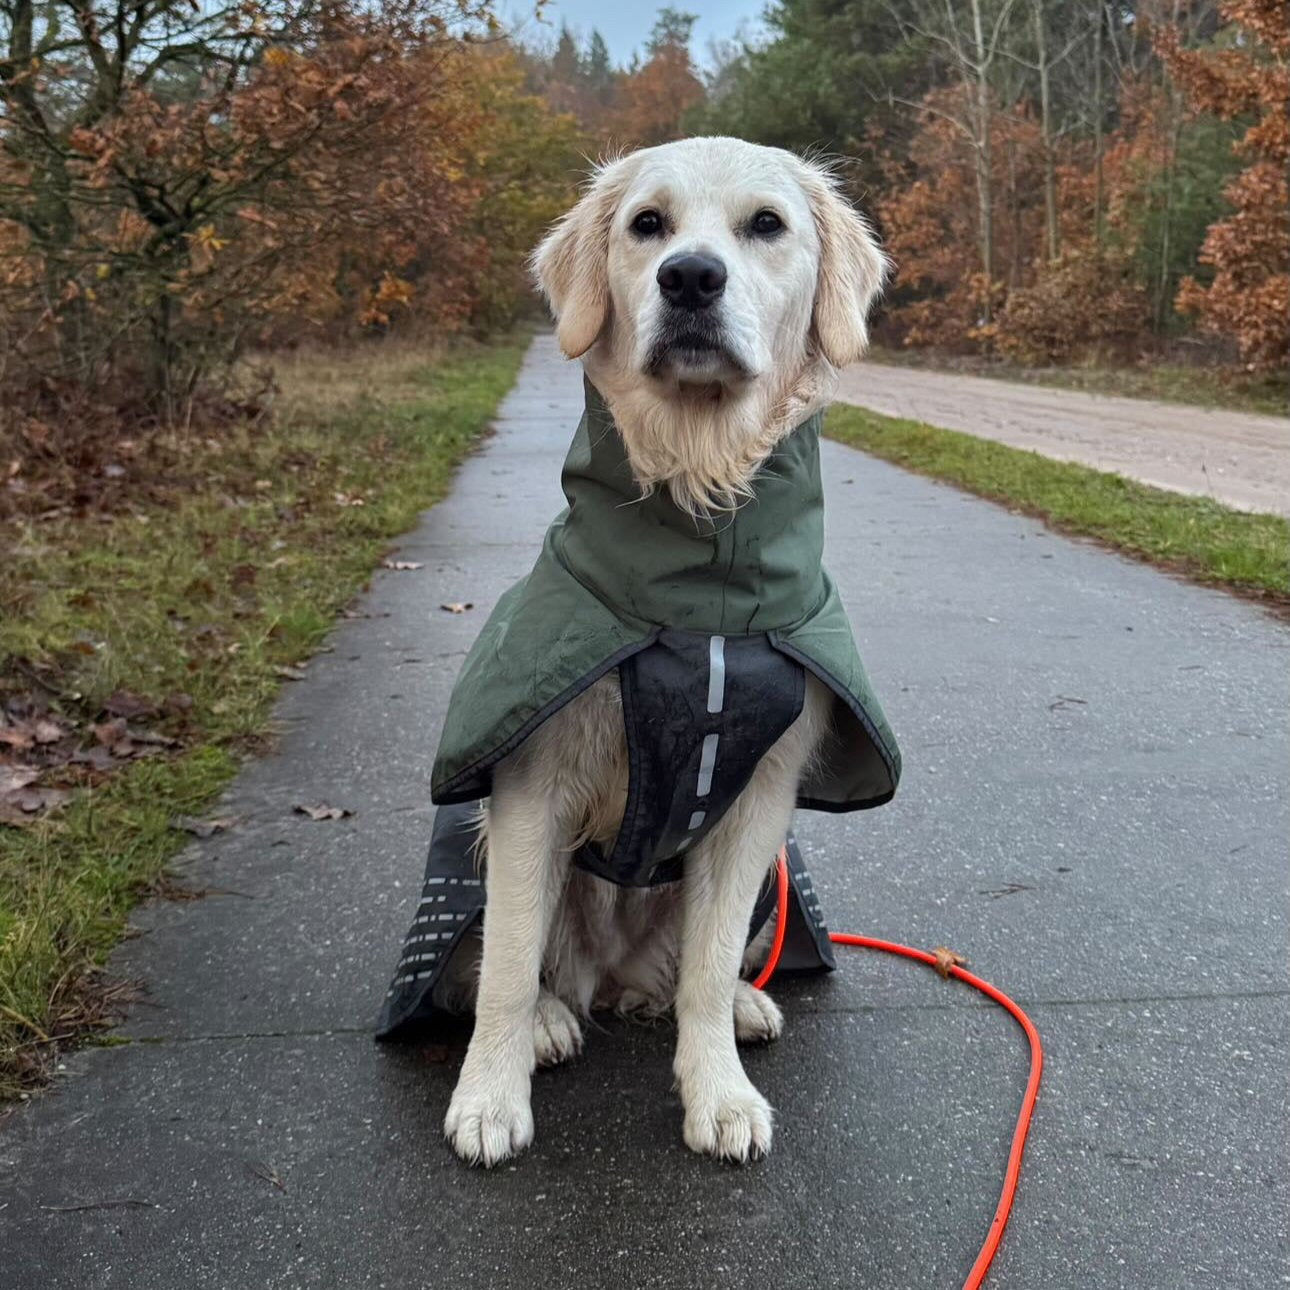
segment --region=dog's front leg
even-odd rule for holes
[[[796,777],[763,764],[735,805],[688,861],[684,882],[683,934],[676,1006],[678,1038],[674,1067],[685,1111],[684,1139],[692,1149],[739,1162],[769,1152],[772,1134],[771,1107],[747,1078],[736,1048],[734,996],[749,923],[759,888],[790,824]]]
[[[555,900],[567,865],[556,862],[554,811],[549,796],[536,791],[523,758],[498,768],[487,818],[486,906],[474,1032],[445,1121],[445,1133],[462,1159],[490,1166],[523,1150],[534,1138],[529,1088],[534,1064],[534,1016],[539,994],[541,962]]]

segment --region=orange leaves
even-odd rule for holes
[[[364,307],[360,315],[360,321],[367,327],[387,327],[391,320],[391,311],[398,307],[405,307],[411,302],[414,292],[411,283],[386,271],[375,289],[366,293]]]
[[[1213,283],[1206,288],[1191,276],[1182,281],[1175,303],[1180,311],[1196,316],[1204,328],[1233,337],[1249,370],[1282,368],[1290,358],[1290,232],[1285,219],[1290,196],[1285,170],[1290,157],[1290,33],[1283,0],[1226,0],[1220,7],[1225,17],[1249,34],[1240,47],[1213,52],[1183,49],[1174,33],[1159,34],[1156,44],[1173,77],[1184,87],[1193,108],[1228,118],[1255,112],[1259,115],[1234,150],[1251,163],[1227,185],[1223,193],[1235,213],[1210,225],[1200,255],[1201,263],[1214,268]]]
[[[1025,363],[1062,362],[1089,346],[1122,346],[1132,341],[1141,331],[1149,311],[1145,292],[1134,276],[1132,261],[1119,251],[1086,245],[1068,247],[1056,262],[1040,264],[1031,283],[1010,292],[991,334],[1000,353]]]
[[[618,138],[635,146],[654,144],[681,137],[683,133],[682,121],[686,113],[704,99],[704,89],[696,75],[686,47],[665,43],[657,49],[638,71],[626,75],[619,86],[620,106],[612,120],[613,132]]]

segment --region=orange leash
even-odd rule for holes
[[[943,976],[953,976],[978,990],[1008,1011],[1025,1033],[1030,1049],[1030,1072],[1013,1134],[1002,1190],[987,1236],[963,1285],[963,1290],[977,1290],[982,1284],[1000,1243],[1015,1196],[1025,1142],[1029,1129],[1042,1071],[1042,1047],[1037,1030],[1021,1008],[1005,994],[952,961],[953,956],[943,951],[939,955],[891,942],[845,933],[830,933],[830,940],[837,944],[874,949],[919,961],[933,967]],[[766,964],[751,984],[760,990],[775,972],[781,954],[786,930],[789,883],[785,850],[781,848],[776,864],[777,900],[777,921],[771,948]]]

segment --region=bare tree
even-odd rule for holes
[[[890,12],[908,36],[924,40],[963,90],[959,108],[931,107],[925,102],[908,106],[932,112],[953,124],[971,146],[978,207],[978,240],[981,271],[986,284],[982,306],[983,322],[992,321],[992,285],[995,280],[995,259],[992,120],[997,100],[1006,96],[997,93],[999,80],[1007,78],[1003,70],[1005,42],[1011,36],[1007,23],[1017,0],[912,0],[908,3],[889,5]],[[893,93],[888,96],[891,102],[903,102]]]

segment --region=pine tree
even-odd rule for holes
[[[593,28],[588,44],[587,51],[583,63],[583,72],[589,89],[602,105],[607,103],[612,93],[614,74],[608,47],[601,33]]]
[[[552,60],[552,75],[554,80],[563,85],[570,86],[576,85],[584,73],[583,65],[576,41],[566,24],[562,24],[557,47]]]

